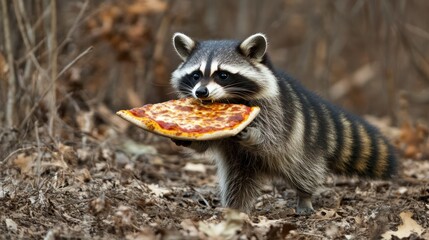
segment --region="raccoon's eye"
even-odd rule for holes
[[[224,80],[228,79],[229,75],[227,72],[222,71],[218,73],[218,75],[221,80]]]
[[[196,71],[197,72],[192,73],[192,79],[196,81],[200,79],[201,77],[201,76],[200,72]]]

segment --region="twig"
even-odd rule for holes
[[[18,9],[22,17],[22,19],[23,25],[27,34],[31,46],[35,46],[35,36],[34,31],[32,27],[28,18],[28,14],[26,14],[26,11],[24,5],[23,0],[16,1],[17,3]],[[24,68],[24,72],[22,78],[22,79],[24,83],[20,82],[21,89],[26,90],[28,91],[26,87],[25,86],[25,82],[28,82],[33,71],[32,70],[32,62],[30,58],[26,58],[26,63]]]
[[[211,205],[209,203],[199,191],[194,188],[193,189],[199,196],[204,202],[205,203],[207,207],[211,207]]]
[[[57,19],[56,0],[51,0],[50,5],[51,12],[50,21],[51,19],[50,26],[50,41],[48,41],[48,50],[50,47],[49,55],[51,70],[51,74],[50,83],[52,86],[50,89],[50,96],[49,107],[50,111],[48,125],[48,131],[49,135],[53,136],[54,130],[54,121],[57,115],[56,110],[56,87],[57,69],[58,65],[57,58],[58,54],[57,49],[57,36],[56,38],[57,30]]]
[[[62,41],[57,47],[57,52],[60,52],[63,47],[70,41],[71,37],[71,36],[80,24],[83,21],[81,21],[83,14],[87,8],[89,1],[90,0],[86,0],[76,18],[71,27],[67,33],[66,36]],[[45,57],[47,53],[50,53],[48,51],[44,51],[38,56],[41,58]],[[48,11],[46,9],[45,11],[42,16],[42,17],[46,15]],[[40,19],[39,19],[38,22],[42,20]],[[39,24],[35,24],[35,26],[37,25]],[[46,70],[49,70],[49,66],[48,69]]]
[[[406,48],[409,54],[412,65],[416,70],[418,74],[422,77],[422,79],[429,83],[429,72],[428,68],[429,64],[425,57],[425,56],[418,48],[408,37],[404,29],[405,27],[400,24],[398,24],[396,29],[403,44],[404,48]]]
[[[41,169],[41,159],[42,155],[40,143],[40,139],[38,129],[38,123],[36,120],[35,125],[35,133],[37,146],[37,150],[38,154],[37,155],[36,166],[37,180],[37,184],[35,185],[39,185],[40,181]]]
[[[36,45],[23,56],[20,58],[16,60],[17,65],[21,65],[23,62],[27,61],[30,55],[30,54],[34,54],[34,52],[38,50],[46,40],[46,38],[43,38],[43,39],[39,41],[40,42],[36,44],[38,45]]]
[[[429,40],[429,32],[428,32],[423,29],[408,23],[405,23],[404,25],[407,30],[412,33],[416,35],[426,39],[427,40]]]
[[[7,59],[10,71],[9,70],[8,87],[8,93],[6,111],[6,127],[12,128],[14,124],[13,120],[15,109],[15,101],[16,83],[15,74],[14,61],[14,57],[11,44],[11,39],[9,21],[9,15],[7,9],[7,5],[6,0],[1,0],[2,10],[2,14],[3,26],[5,42],[5,46],[7,54]]]
[[[27,17],[26,11],[24,5],[23,0],[18,0],[20,1],[17,1],[18,10],[20,11],[22,18],[25,30],[30,41],[31,45],[35,45],[35,38],[33,29]]]
[[[31,50],[33,48],[27,35],[25,29],[23,21],[23,17],[21,13],[20,12],[19,7],[17,1],[13,1],[14,5],[15,15],[18,23],[18,27],[20,31],[23,41],[27,51],[29,51],[29,56],[32,62],[36,67],[39,72],[47,79],[49,79],[49,77],[47,73],[46,74],[46,70],[41,67],[33,51],[32,53]]]
[[[83,15],[83,14],[87,8],[89,3],[89,0],[86,0],[83,5],[81,9],[71,27],[67,33],[65,38],[64,39],[60,44],[58,47],[58,49],[62,49],[68,42],[71,38],[71,36],[78,26],[80,24],[78,24],[81,19]]]
[[[37,107],[41,102],[53,86],[53,83],[59,79],[66,71],[78,61],[93,50],[93,46],[90,46],[90,47],[80,54],[73,60],[60,71],[56,78],[45,90],[41,95],[39,99],[35,102],[29,112],[20,125],[20,128],[22,128],[26,123],[29,119],[29,118],[33,113]]]

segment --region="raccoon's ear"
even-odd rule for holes
[[[260,33],[258,33],[249,37],[242,42],[241,42],[240,46],[239,46],[242,52],[245,56],[256,60],[260,62],[264,56],[266,52],[267,48],[267,39],[264,34]]]
[[[173,37],[173,45],[176,51],[180,57],[184,60],[187,58],[195,47],[196,46],[196,42],[186,35],[181,33],[175,33]]]

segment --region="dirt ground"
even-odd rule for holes
[[[87,135],[75,137],[80,141],[56,142],[48,139],[43,128],[36,129],[40,141],[26,143],[21,141],[21,147],[10,153],[0,164],[0,239],[29,238],[42,239],[380,239],[429,239],[429,163],[426,152],[428,146],[427,129],[412,125],[397,129],[390,127],[380,120],[373,119],[397,145],[401,153],[400,177],[392,181],[371,181],[332,176],[327,179],[326,184],[313,198],[316,213],[310,216],[297,216],[294,207],[296,195],[281,183],[268,184],[249,215],[222,208],[217,192],[215,168],[207,158],[190,153],[174,145],[170,140],[150,134],[115,120],[122,127],[99,129]],[[0,137],[3,147],[21,137],[19,132],[3,131]]]

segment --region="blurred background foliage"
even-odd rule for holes
[[[84,112],[104,113],[170,99],[176,97],[169,85],[170,73],[180,62],[171,45],[171,35],[178,30],[198,39],[226,38],[241,39],[256,32],[264,32],[269,40],[269,54],[274,64],[298,79],[305,85],[322,96],[358,114],[385,117],[397,126],[408,119],[420,119],[427,122],[429,98],[429,22],[427,17],[428,1],[406,0],[390,1],[357,0],[353,1],[331,0],[312,1],[308,0],[274,0],[270,1],[248,0],[229,1],[225,0],[209,1],[175,0],[47,1],[1,0],[3,4],[0,31],[0,127],[29,128],[35,123],[52,122],[50,128],[83,128],[76,119]],[[95,120],[109,122],[108,115],[96,114]]]

